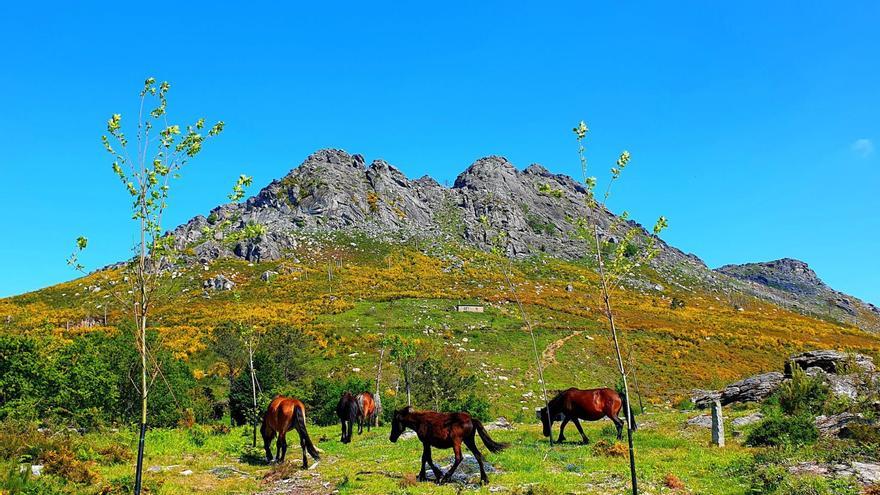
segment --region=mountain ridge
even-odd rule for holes
[[[242,203],[219,205],[207,217],[198,215],[172,231],[177,245],[193,261],[205,263],[218,258],[239,258],[251,261],[277,260],[296,249],[306,236],[331,231],[356,231],[387,240],[436,239],[461,241],[486,251],[492,247],[492,231],[506,231],[508,257],[547,255],[573,260],[590,256],[592,246],[576,237],[576,219],[588,217],[599,226],[600,237],[618,243],[632,227],[639,231],[633,243],[643,245],[652,234],[632,220],[623,221],[605,207],[587,208],[586,188],[568,175],[554,174],[536,162],[521,170],[501,155],[491,155],[477,159],[457,176],[452,186],[446,188],[428,175],[412,180],[387,161],[378,158],[368,164],[362,155],[338,149],[323,149],[315,152],[281,178],[274,180]],[[737,291],[781,305],[874,331],[880,331],[880,311],[874,306],[826,286],[805,263],[796,260],[730,265],[711,270],[698,256],[680,250],[655,237],[660,254],[649,265],[665,281],[685,289],[706,285],[731,300]],[[779,277],[774,263],[785,261],[788,272],[801,271],[806,278],[796,283],[791,278]],[[767,271],[767,276],[748,277],[743,273]],[[642,283],[642,289],[657,285]],[[830,308],[825,301],[834,300]]]

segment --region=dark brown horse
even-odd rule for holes
[[[359,409],[356,398],[349,392],[345,391],[342,395],[337,405],[336,411],[341,423],[342,435],[340,441],[345,444],[350,443],[352,436],[353,424],[357,421]]]
[[[462,460],[461,443],[465,444],[474,455],[480,467],[481,483],[488,483],[488,478],[485,472],[483,456],[478,449],[475,440],[475,435],[478,434],[490,452],[498,452],[507,447],[507,444],[495,442],[489,436],[482,423],[465,412],[451,413],[441,413],[430,411],[415,411],[411,406],[395,411],[390,437],[390,442],[396,442],[406,428],[413,429],[424,446],[421,462],[421,469],[418,476],[418,481],[426,481],[426,464],[430,466],[438,483],[445,483],[450,479]],[[431,447],[443,449],[452,448],[455,456],[454,463],[444,476],[440,470],[433,462],[431,454]]]
[[[270,445],[277,432],[278,436],[275,460],[281,462],[285,459],[287,447],[286,434],[290,429],[295,429],[299,435],[303,458],[303,468],[308,468],[307,453],[316,460],[320,459],[319,455],[310,438],[306,429],[306,422],[305,407],[303,403],[296,399],[279,396],[273,399],[264,415],[261,430],[267,462],[273,462]]]
[[[377,412],[376,404],[371,393],[364,392],[354,396],[346,390],[342,395],[337,405],[336,412],[340,420],[342,431],[341,442],[346,444],[351,442],[354,422],[358,424],[358,434],[362,434],[365,424],[369,432],[371,426],[371,422],[375,419]]]
[[[580,424],[579,419],[594,421],[607,417],[613,421],[617,429],[617,440],[622,439],[623,422],[619,417],[620,410],[624,404],[624,399],[617,392],[609,388],[583,390],[575,388],[568,388],[549,401],[549,414],[547,407],[541,408],[538,413],[543,425],[543,434],[547,437],[551,436],[553,423],[561,414],[562,420],[558,442],[565,442],[564,429],[569,421],[573,422],[580,433],[585,444],[590,442]],[[636,429],[634,420],[631,428]]]

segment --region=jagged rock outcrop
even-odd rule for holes
[[[242,204],[227,204],[214,209],[208,217],[197,216],[173,232],[178,247],[188,251],[193,258],[204,261],[221,257],[238,257],[253,261],[279,259],[296,248],[304,233],[351,230],[382,238],[405,239],[416,237],[456,237],[479,248],[490,249],[494,232],[502,228],[508,235],[508,255],[525,256],[542,252],[569,259],[583,256],[590,248],[573,235],[575,218],[588,216],[596,221],[604,238],[620,239],[627,228],[639,226],[632,221],[611,228],[615,216],[607,210],[592,210],[586,206],[584,187],[569,177],[550,173],[541,165],[532,165],[521,172],[503,157],[491,156],[479,159],[458,176],[451,188],[443,187],[428,176],[412,181],[396,168],[380,159],[367,166],[362,156],[338,150],[321,150],[311,155],[282,179],[274,181]],[[661,248],[657,266],[675,266],[678,272],[696,271],[710,273],[699,259],[658,241]],[[482,222],[484,217],[489,226],[488,233]],[[649,234],[642,229],[642,241]]]
[[[694,393],[691,400],[699,407],[708,407],[713,401],[718,400],[724,405],[737,402],[759,402],[770,396],[784,380],[783,372],[769,372],[749,377],[731,384],[719,391],[707,391],[699,390]]]
[[[829,436],[838,436],[845,431],[848,426],[855,424],[870,424],[863,415],[856,413],[844,412],[839,414],[828,416],[822,415],[815,418],[815,425],[821,434]]]
[[[600,237],[615,242],[622,238],[627,230],[634,227],[641,231],[634,242],[643,244],[650,234],[633,221],[621,222],[607,209],[587,207],[585,187],[570,177],[552,173],[536,163],[521,171],[502,156],[489,156],[476,161],[457,177],[452,187],[444,187],[428,176],[413,181],[392,165],[380,159],[367,164],[363,156],[329,148],[315,152],[281,179],[275,180],[241,204],[226,204],[213,209],[208,216],[197,216],[173,231],[176,245],[190,262],[206,263],[217,258],[238,257],[252,262],[285,258],[315,236],[339,231],[354,232],[387,241],[457,239],[480,249],[491,249],[496,232],[506,231],[508,256],[521,257],[542,253],[566,259],[577,259],[592,252],[592,245],[574,236],[576,219],[588,218],[599,227]],[[827,288],[804,263],[786,259],[767,264],[731,265],[710,271],[700,259],[658,240],[659,253],[650,264],[666,281],[662,285],[640,280],[629,280],[646,291],[691,290],[701,285],[736,305],[736,299],[745,292],[803,312],[828,315],[865,329],[880,331],[880,309]]]
[[[880,331],[880,308],[854,297],[835,290],[825,284],[805,262],[788,257],[774,261],[736,265],[726,265],[716,269],[716,272],[744,282],[753,294],[782,306],[791,308],[817,316],[833,318],[869,330]]]
[[[846,371],[851,372],[874,372],[876,368],[871,357],[856,353],[848,353],[832,350],[816,350],[806,352],[792,356],[786,364],[785,369],[786,376],[791,374],[791,365],[794,364],[805,370],[812,368],[820,368],[824,373],[840,374]],[[849,364],[858,369],[846,369]]]

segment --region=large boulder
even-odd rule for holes
[[[731,384],[719,391],[695,390],[691,400],[699,407],[708,407],[713,401],[718,400],[724,405],[739,402],[760,402],[771,395],[785,379],[784,373],[776,372],[769,372],[752,376]]]
[[[835,374],[850,373],[861,371],[870,373],[876,371],[876,368],[871,357],[865,355],[854,353],[848,353],[832,350],[814,350],[791,356],[785,367],[785,374],[790,377],[792,364],[796,365],[805,370],[816,367],[827,373]],[[848,363],[854,364],[858,369],[845,369]]]
[[[820,433],[827,436],[838,436],[847,429],[850,425],[857,424],[868,424],[868,421],[860,414],[848,412],[844,412],[839,414],[828,416],[822,415],[815,418],[815,424]]]

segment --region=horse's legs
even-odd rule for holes
[[[363,418],[359,416],[357,422],[358,420],[358,434],[361,435],[363,431]]]
[[[439,482],[441,484],[445,483],[449,481],[462,460],[461,443],[461,439],[453,439],[453,448],[455,459],[453,464],[450,468],[445,474]]]
[[[300,444],[302,452],[303,464],[303,468],[306,469],[308,468],[308,461],[306,455],[306,445],[305,440],[301,434],[300,435]]]
[[[426,463],[429,462],[430,456],[430,447],[427,443],[423,443],[423,451],[421,459],[420,467],[420,471],[417,477],[417,481],[423,482],[427,480],[426,475]]]
[[[579,421],[577,418],[573,418],[573,420],[572,420],[580,434],[581,434],[583,441],[584,444],[589,444],[590,442],[588,438],[585,434]]]
[[[261,430],[264,443],[264,448],[266,455],[267,462],[272,462],[273,460],[271,452],[271,443],[276,434],[274,430],[264,427],[262,432]],[[267,428],[269,431],[265,431]]]
[[[622,438],[623,425],[624,425],[623,421],[616,415],[609,415],[609,417],[614,423],[616,427],[617,431],[617,440],[621,440]]]
[[[565,440],[564,432],[564,428],[565,428],[570,419],[567,415],[565,415],[560,427],[560,433],[558,439],[558,443],[563,443]]]
[[[346,422],[344,419],[340,421],[341,425],[341,437],[340,442],[345,443],[346,443],[346,433],[347,431]]]
[[[286,432],[285,433],[279,434],[279,438],[277,444],[279,454],[277,458],[279,462],[283,462],[285,460],[287,447]]]
[[[466,444],[473,454],[477,461],[480,469],[481,483],[488,484],[488,478],[485,471],[484,466],[484,462],[483,457],[480,451],[478,449],[474,437],[471,437],[464,440]]]

